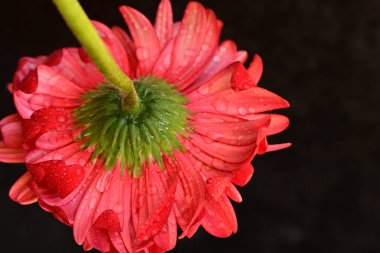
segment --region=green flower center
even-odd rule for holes
[[[130,173],[137,177],[141,174],[141,168],[144,163],[149,164],[155,162],[163,169],[163,154],[171,156],[175,150],[184,150],[177,136],[187,137],[186,133],[189,129],[188,118],[190,111],[182,106],[187,103],[187,99],[175,89],[173,85],[167,84],[164,80],[153,77],[147,77],[133,81],[141,103],[138,111],[130,111],[126,105],[126,95],[120,89],[109,84],[99,84],[96,89],[83,94],[83,104],[74,110],[75,124],[84,130],[77,137],[78,141],[83,141],[81,148],[94,148],[92,159],[100,158],[104,162],[106,170],[112,170],[119,160],[122,173],[127,168]]]

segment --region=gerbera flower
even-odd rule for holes
[[[266,137],[283,131],[288,125],[287,117],[267,112],[288,106],[288,102],[275,94],[257,86],[263,70],[261,58],[256,54],[247,70],[243,65],[247,58],[246,51],[238,51],[235,43],[229,40],[219,43],[222,22],[208,9],[196,2],[189,3],[182,20],[174,23],[170,0],[161,0],[154,26],[137,10],[123,5],[120,10],[127,24],[132,38],[119,27],[110,28],[98,22],[92,22],[126,79],[128,86],[116,85],[107,69],[108,65],[99,64],[96,53],[107,55],[106,51],[91,50],[80,32],[71,27],[85,48],[62,48],[47,56],[21,59],[9,89],[13,94],[17,113],[1,120],[0,161],[10,163],[26,163],[27,171],[14,185],[10,191],[10,197],[21,204],[30,204],[36,202],[62,222],[73,227],[75,240],[86,250],[95,248],[103,252],[166,252],[176,246],[177,226],[181,228],[180,238],[192,236],[200,226],[216,237],[226,237],[237,231],[237,221],[230,199],[240,203],[242,199],[235,185],[244,186],[254,174],[251,161],[255,155],[287,147],[289,144],[267,145]],[[88,29],[80,23],[79,29]],[[63,14],[69,24],[71,19]]]

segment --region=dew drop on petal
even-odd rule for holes
[[[221,62],[221,57],[219,55],[215,55],[217,56],[214,56],[213,61],[217,63],[220,62]]]
[[[217,99],[215,103],[216,110],[220,112],[224,112],[227,108],[227,102],[225,98],[223,97],[221,97]]]
[[[242,107],[239,107],[238,110],[239,114],[243,115],[247,114],[247,112],[246,108]]]
[[[209,92],[209,87],[207,86],[201,86],[198,90],[199,94],[203,95],[204,96],[208,94]]]
[[[249,111],[250,113],[254,113],[256,111],[254,107],[249,107]]]
[[[141,47],[140,47],[136,49],[136,53],[138,58],[140,59],[138,60],[145,60],[149,58],[149,54],[148,49]]]
[[[64,121],[65,123],[67,119],[66,116],[61,115],[61,117],[60,115],[57,119],[57,121],[63,123]]]
[[[97,202],[97,198],[92,198],[89,203],[88,209],[89,207],[90,210],[94,209],[95,205],[96,207]]]
[[[153,184],[150,188],[150,192],[148,192],[152,195],[158,194],[157,193],[158,191],[156,186],[154,185]]]

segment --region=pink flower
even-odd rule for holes
[[[128,144],[119,127],[116,134],[111,135],[105,126],[97,131],[106,137],[85,134],[98,124],[106,125],[99,118],[103,111],[99,111],[83,118],[90,103],[100,89],[97,85],[106,81],[85,52],[79,48],[63,48],[49,55],[36,58],[22,58],[10,86],[18,113],[7,117],[0,121],[1,138],[0,147],[0,161],[10,163],[25,163],[28,170],[11,188],[10,197],[21,204],[30,204],[36,202],[62,222],[73,227],[75,240],[86,250],[95,248],[102,252],[165,252],[174,248],[177,238],[177,225],[182,229],[179,238],[192,236],[200,226],[216,237],[226,237],[237,231],[237,220],[229,198],[240,203],[242,199],[235,185],[243,186],[252,178],[253,168],[250,162],[255,155],[287,147],[289,144],[267,145],[266,137],[283,131],[288,125],[288,119],[284,116],[267,112],[276,109],[288,107],[288,102],[275,94],[257,86],[263,70],[261,59],[257,54],[247,70],[243,65],[247,58],[246,51],[238,51],[235,43],[229,40],[219,43],[222,22],[216,18],[213,12],[196,2],[191,2],[187,7],[182,21],[173,23],[170,0],[161,0],[154,26],[137,10],[122,5],[120,10],[129,28],[132,39],[121,28],[115,27],[111,29],[97,21],[93,23],[121,69],[133,80],[163,79],[166,83],[173,84],[178,92],[187,98],[188,103],[180,107],[189,112],[184,134],[178,131],[172,134],[179,141],[176,149],[167,148],[171,152],[166,152],[164,143],[158,153],[132,154],[133,161],[122,161],[124,144],[117,144],[121,139]],[[131,132],[131,151],[137,145]],[[110,149],[101,148],[100,137]],[[117,136],[116,141],[106,140],[107,136]],[[101,103],[93,110],[109,106]],[[83,100],[83,94],[90,94],[88,99]],[[95,139],[95,144],[90,146],[91,138]],[[146,157],[141,162],[136,157]]]

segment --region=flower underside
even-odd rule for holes
[[[127,171],[137,177],[141,174],[141,168],[144,163],[149,164],[154,161],[162,168],[164,167],[162,155],[166,154],[171,156],[174,151],[184,149],[177,136],[187,137],[186,133],[189,129],[188,120],[189,111],[182,106],[187,103],[187,99],[177,91],[173,85],[169,85],[163,80],[151,76],[134,81],[135,88],[139,96],[141,103],[138,111],[132,111],[127,108],[126,97],[122,90],[109,84],[103,83],[98,85],[96,89],[83,94],[83,104],[74,110],[75,124],[83,131],[77,136],[78,141],[83,141],[81,148],[94,148],[92,159],[100,158],[104,162],[106,170],[112,170],[119,160],[122,173],[127,166]]]

